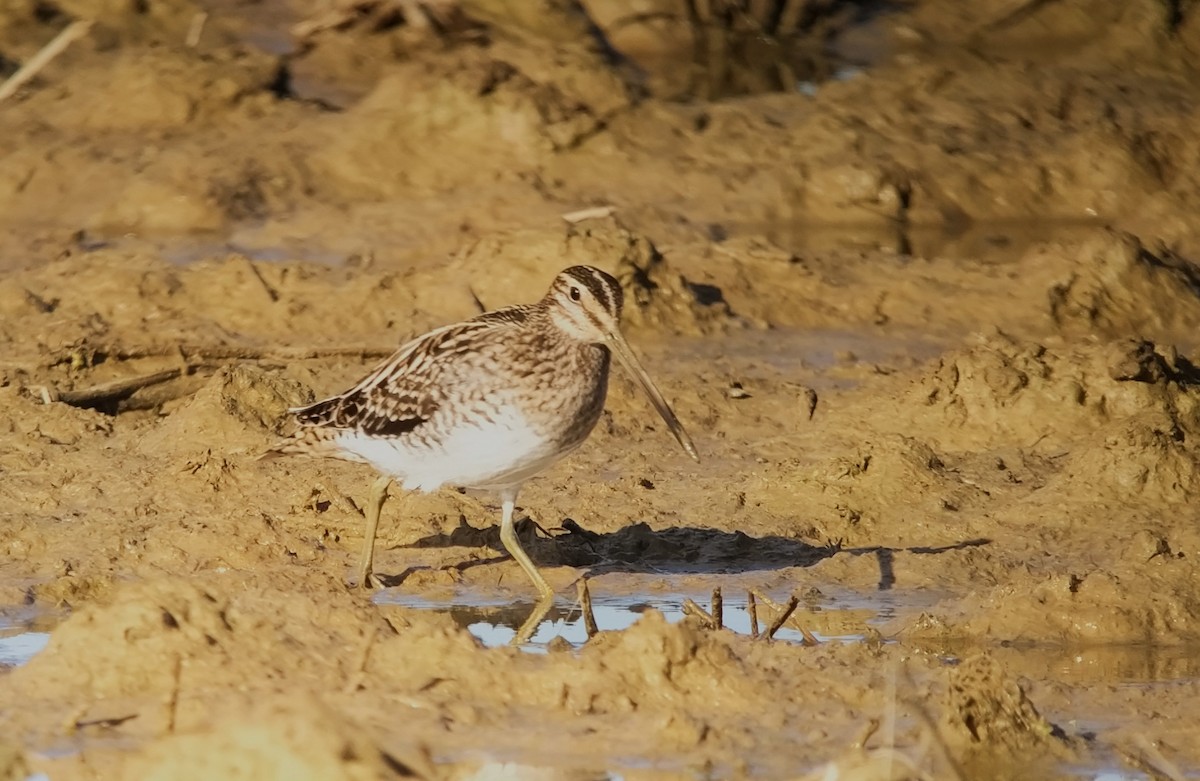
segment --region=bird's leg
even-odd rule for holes
[[[501,541],[508,553],[513,557],[526,573],[538,590],[541,600],[546,601],[552,599],[554,593],[522,548],[515,532],[513,516],[517,491],[513,490],[502,492],[502,518],[500,534]]]
[[[380,588],[384,585],[372,572],[373,556],[378,524],[382,507],[386,500],[392,480],[390,476],[385,475],[378,478],[372,485],[368,501],[363,548],[359,565],[357,586],[361,588],[373,587]]]

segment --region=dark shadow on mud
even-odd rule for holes
[[[550,532],[527,518],[517,522],[517,531],[523,547],[539,567],[566,566],[588,569],[588,576],[611,573],[729,574],[812,566],[837,554],[876,555],[880,568],[879,590],[889,590],[896,581],[893,556],[900,552],[932,555],[991,543],[988,539],[976,539],[938,547],[919,546],[906,548],[871,547],[847,549],[836,543],[817,545],[776,535],[757,538],[738,531],[730,532],[708,528],[678,527],[654,530],[645,523],[635,523],[608,534],[591,531],[569,518]],[[499,526],[473,527],[462,518],[458,527],[449,532],[427,536],[405,547],[489,547],[499,552],[496,558],[470,561],[456,567],[461,570],[508,558],[499,538]],[[412,570],[395,577],[382,578],[388,585],[398,585]]]
[[[853,555],[874,555],[877,559],[880,571],[880,578],[877,590],[884,591],[890,590],[896,583],[894,565],[895,555],[902,552],[923,555],[934,555],[951,551],[983,546],[991,544],[991,540],[986,538],[979,538],[943,546],[917,546],[902,548],[878,547],[870,547],[850,549],[842,549],[841,552]]]
[[[812,565],[839,551],[836,546],[818,547],[797,540],[776,536],[757,538],[742,533],[703,528],[683,527],[653,530],[646,523],[636,523],[611,533],[599,533],[585,529],[569,517],[557,529],[545,530],[527,518],[517,522],[517,531],[522,545],[537,565],[588,568],[592,574],[608,572],[733,573]],[[489,547],[507,557],[499,538],[499,526],[473,527],[460,518],[460,525],[449,533],[431,535],[412,543],[410,547]],[[493,560],[470,562],[475,566]]]
[[[539,567],[568,566],[586,570],[586,578],[608,573],[730,575],[811,566],[834,555],[875,556],[880,570],[878,591],[888,591],[896,584],[895,559],[897,554],[931,555],[991,544],[989,539],[975,539],[942,546],[843,548],[839,542],[819,546],[776,535],[757,538],[741,532],[681,526],[657,530],[639,522],[606,534],[588,530],[569,517],[556,528],[548,531],[527,518],[517,522],[517,533],[525,550]],[[445,610],[459,625],[485,634],[476,634],[489,646],[503,641],[517,646],[545,644],[544,630],[561,640],[571,624],[583,621],[578,605],[560,599],[543,601],[470,599],[447,605],[422,604],[399,597],[384,597],[380,603]],[[498,553],[493,558],[462,560],[443,569],[460,571],[507,560],[497,526],[473,527],[461,515],[459,525],[449,532],[430,535],[403,547],[412,548],[490,548]],[[617,599],[621,604],[606,604],[604,617],[598,605],[596,624],[602,618],[619,624],[599,629],[621,628],[629,614],[651,609],[672,610],[666,602],[647,598]],[[386,588],[401,586],[408,577],[427,566],[413,566],[395,575],[378,575]],[[782,622],[795,607],[795,595]]]

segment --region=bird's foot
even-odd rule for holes
[[[363,591],[380,590],[389,587],[383,577],[373,572],[367,572],[357,583],[352,584],[351,588]]]

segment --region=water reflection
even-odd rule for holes
[[[499,601],[480,595],[464,595],[449,604],[397,591],[382,591],[375,599],[378,604],[445,612],[489,648],[510,644],[537,606],[532,603]],[[821,641],[860,641],[869,633],[871,625],[880,624],[895,616],[894,606],[885,600],[873,605],[840,603],[834,599],[821,604],[804,603],[774,636],[780,642],[804,643],[802,627]],[[593,597],[593,611],[599,631],[617,631],[632,627],[648,609],[658,610],[672,624],[685,617],[684,603],[689,598],[707,608],[708,598],[699,594],[670,593],[666,594]],[[545,654],[549,643],[559,638],[577,649],[586,642],[587,636],[581,607],[566,600],[559,600],[536,622],[529,640],[520,645],[523,651]],[[751,635],[751,618],[745,601],[725,601],[722,613],[724,627],[740,634]],[[770,614],[765,607],[759,606],[758,623],[761,630]]]
[[[46,647],[50,638],[49,630],[61,620],[61,616],[45,612],[22,607],[0,608],[0,668],[21,666]]]

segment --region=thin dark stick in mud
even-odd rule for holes
[[[583,618],[586,635],[590,639],[598,633],[598,628],[594,614],[590,590],[586,578],[581,578],[578,583],[577,587]]]
[[[74,721],[73,725],[75,729],[80,730],[88,728],[97,727],[108,729],[117,727],[133,719],[138,718],[139,714],[133,713],[119,716],[105,717],[95,719],[79,720]]]
[[[713,616],[702,608],[690,598],[685,598],[683,605],[683,613],[699,618],[709,629],[715,629],[719,627]]]
[[[118,359],[123,360],[152,357],[172,356],[180,352],[189,357],[216,360],[295,361],[334,357],[355,357],[363,359],[376,359],[390,356],[396,351],[396,347],[363,347],[345,346],[288,348],[284,347],[260,348],[245,346],[215,345],[186,345],[132,347],[124,348],[115,347],[110,350],[98,350]]]
[[[176,728],[180,696],[182,685],[182,655],[176,654],[172,672],[172,689],[167,704],[167,721],[166,730],[168,734],[173,734]]]
[[[782,611],[786,611],[782,619],[777,618],[781,623],[773,628],[768,637],[772,637],[787,620],[795,609],[798,597],[793,596],[787,605],[781,605],[760,592],[751,592],[755,597],[777,615]],[[803,645],[808,646],[815,646],[820,644],[819,639],[805,628],[796,624],[798,631],[803,635]]]
[[[850,746],[855,749],[865,749],[868,741],[879,729],[881,725],[880,719],[876,718],[870,718],[857,739]]]
[[[715,628],[719,629],[723,628],[723,598],[721,589],[718,585],[712,592],[711,609],[711,614],[715,624]]]
[[[759,634],[759,627],[758,623],[756,599],[753,591],[748,591],[747,607],[750,623],[750,632],[752,638],[757,638]]]
[[[181,369],[175,368],[145,375],[106,383],[82,390],[64,391],[48,391],[47,397],[48,401],[59,401],[76,407],[89,407],[104,403],[123,400],[139,390],[176,379],[184,373]]]
[[[277,303],[280,297],[278,292],[269,284],[253,260],[245,256],[244,261],[250,273],[257,281],[271,303]]]
[[[765,633],[764,636],[768,641],[772,640],[774,636],[790,617],[798,605],[799,601],[798,597],[793,595],[789,600],[782,610],[772,622],[770,626]]]

